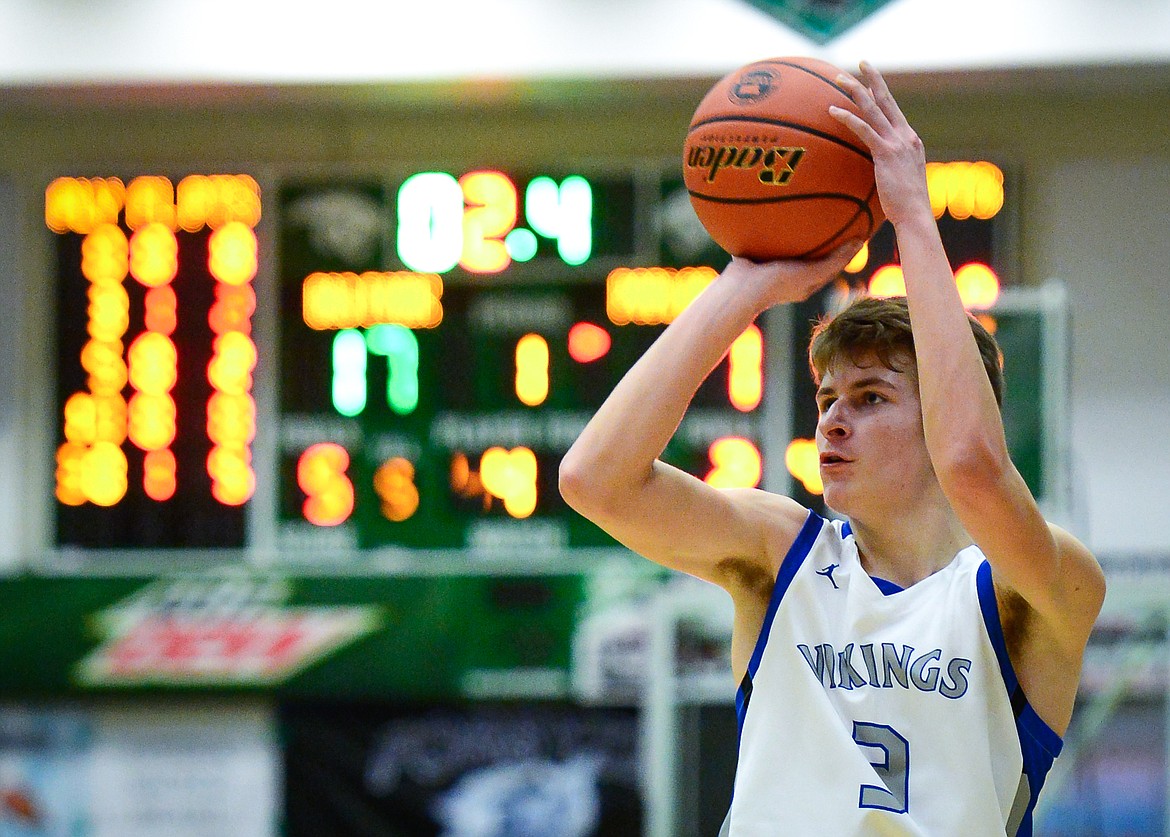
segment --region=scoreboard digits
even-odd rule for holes
[[[589,259],[592,249],[592,223],[593,195],[588,179],[571,175],[560,182],[543,175],[530,180],[524,192],[524,215],[532,230],[518,226],[518,195],[515,183],[500,171],[470,171],[457,179],[445,172],[424,172],[410,175],[397,191],[397,247],[399,260],[413,271],[444,273],[457,266],[473,274],[501,273],[514,261],[525,262],[537,255],[537,234],[555,242],[559,257],[568,265],[581,265]]]

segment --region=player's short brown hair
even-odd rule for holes
[[[815,326],[809,346],[809,362],[814,381],[819,384],[823,376],[833,364],[843,357],[855,362],[872,355],[885,367],[900,372],[907,371],[898,365],[898,355],[914,358],[914,342],[906,297],[881,298],[862,296],[855,299],[835,316],[824,318]],[[995,339],[975,317],[969,316],[969,321],[997,402],[1002,407],[1003,387],[1002,354]]]

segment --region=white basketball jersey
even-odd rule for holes
[[[988,564],[976,546],[964,548],[947,567],[905,590],[884,592],[862,569],[850,526],[811,514],[781,567],[764,624],[737,697],[740,730],[739,755],[732,804],[723,831],[733,837],[903,835],[962,837],[1031,835],[1031,813],[1043,779],[1061,746],[1061,738],[1034,713],[1020,690],[1006,652]]]

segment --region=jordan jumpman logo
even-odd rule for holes
[[[834,564],[829,565],[823,569],[815,570],[817,574],[825,576],[833,585],[834,589],[839,589],[838,585],[832,575],[833,571],[839,567],[839,564]]]

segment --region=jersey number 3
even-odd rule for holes
[[[880,809],[898,813],[906,813],[908,809],[909,742],[893,728],[887,725],[854,721],[853,739],[866,755],[885,786],[861,784],[858,807]]]

